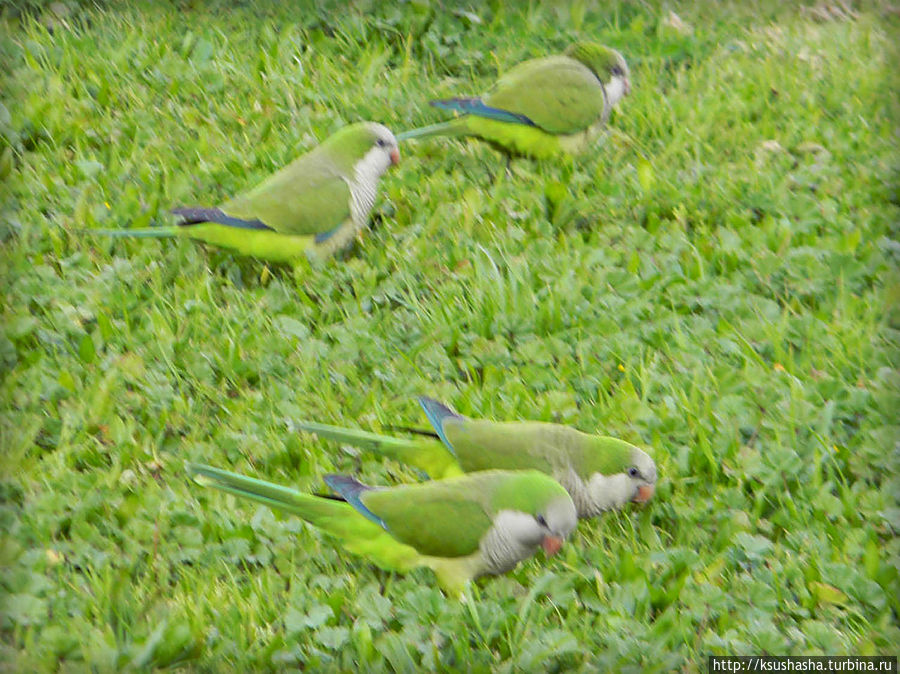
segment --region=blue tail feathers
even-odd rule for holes
[[[183,221],[177,224],[184,226],[205,223],[215,223],[238,228],[275,231],[260,220],[249,220],[228,216],[220,208],[191,207],[187,208],[182,207],[171,210],[172,214],[182,217]]]
[[[462,416],[458,414],[442,403],[436,400],[421,395],[418,399],[424,410],[429,421],[440,438],[447,448],[453,451],[453,447],[447,438],[444,433],[443,426],[444,421],[448,418],[462,419]]]
[[[323,477],[326,484],[336,492],[348,503],[363,515],[383,528],[387,529],[385,522],[380,518],[369,510],[361,501],[361,495],[374,488],[362,484],[354,478],[349,476],[336,474],[328,474]]]
[[[536,126],[532,120],[524,115],[486,105],[480,98],[473,97],[469,98],[453,98],[430,101],[430,105],[442,109],[455,111],[464,114],[470,114],[500,121]]]

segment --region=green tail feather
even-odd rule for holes
[[[461,119],[456,119],[422,127],[399,133],[396,137],[398,141],[403,141],[411,139],[424,138],[436,136],[446,136],[448,137],[466,135],[467,131],[465,124]]]
[[[341,501],[336,501],[302,493],[293,489],[202,464],[186,463],[187,471],[198,484],[214,488],[238,496],[244,497],[273,508],[294,514],[317,525],[323,515],[347,514],[352,510],[351,506]]]
[[[163,226],[159,227],[153,227],[129,229],[87,229],[82,231],[95,235],[108,236],[120,238],[170,238],[178,236],[180,234],[178,226]]]
[[[360,430],[345,428],[312,422],[301,421],[296,424],[299,428],[336,442],[350,444],[412,466],[424,472],[433,479],[441,479],[464,474],[458,462],[440,441],[429,437],[410,439],[393,437]]]
[[[326,438],[337,442],[350,444],[366,450],[385,455],[391,455],[396,452],[411,449],[415,446],[415,441],[408,439],[391,437],[361,430],[349,429],[330,425],[304,421],[298,421],[295,426],[312,433],[321,438]]]
[[[187,462],[185,467],[197,484],[210,487],[238,496],[247,498],[270,507],[296,515],[322,530],[326,534],[340,541],[344,548],[355,554],[365,557],[384,569],[402,572],[423,564],[422,558],[415,549],[396,540],[383,528],[361,514],[345,501],[305,494],[286,487],[205,465]]]

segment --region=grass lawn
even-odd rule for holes
[[[896,654],[898,642],[898,313],[897,53],[898,18],[889,5],[862,3],[851,13],[788,3],[488,2],[360,2],[339,11],[270,2],[219,4],[188,2],[63,3],[0,7],[0,125],[2,329],[0,667],[20,672],[184,665],[202,671],[277,669],[525,671],[705,669],[708,654]],[[583,523],[557,558],[538,555],[509,574],[476,582],[468,604],[445,599],[428,570],[392,576],[340,550],[299,520],[191,484],[184,474],[184,460],[204,462],[314,491],[325,472],[352,472],[377,485],[417,479],[408,469],[297,432],[298,418],[372,429],[387,425],[422,426],[418,394],[440,398],[473,417],[549,420],[622,437],[652,451],[662,476],[653,502]],[[402,162],[384,177],[370,232],[343,257],[300,275],[184,241],[110,240],[85,235],[84,228],[145,226],[173,205],[217,203],[300,154],[346,123],[369,118],[398,131],[447,118],[428,99],[481,92],[505,69],[526,58],[560,51],[579,36],[620,48],[631,65],[633,90],[612,115],[609,134],[576,161],[515,161],[507,177],[502,156],[483,144],[440,139],[402,145]]]

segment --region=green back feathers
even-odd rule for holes
[[[423,554],[441,557],[459,557],[469,555],[477,551],[482,538],[491,526],[493,513],[483,500],[485,494],[494,491],[497,482],[502,480],[502,474],[483,473],[478,475],[370,491],[361,495],[360,500],[369,510],[383,520],[387,529],[397,540],[410,545]]]
[[[633,463],[633,453],[643,451],[630,443],[613,437],[597,436],[580,433],[580,441],[576,446],[580,451],[573,452],[573,461],[576,473],[585,480],[595,473],[600,473],[607,476],[625,472]]]
[[[414,548],[422,555],[451,558],[471,555],[478,550],[480,541],[491,525],[491,519],[486,509],[465,490],[456,490],[450,480],[368,491],[359,498],[367,508],[384,521],[388,532],[397,540]]]
[[[537,515],[546,509],[550,502],[556,499],[565,499],[569,498],[568,492],[555,480],[544,473],[534,470],[512,472],[510,477],[498,485],[492,499],[492,506],[495,513],[504,510],[517,510],[533,515]]]
[[[617,51],[593,42],[575,42],[564,51],[566,55],[582,63],[592,70],[601,82],[609,82],[614,75],[628,76],[628,68],[623,56]]]
[[[462,468],[468,473],[482,470],[497,469],[517,470],[522,469],[534,469],[550,474],[558,462],[563,460],[562,454],[548,442],[543,442],[541,436],[550,425],[537,422],[499,422],[462,418],[444,420],[443,431]]]
[[[252,189],[237,196],[220,207],[229,216],[252,220],[259,220],[279,233],[294,235],[316,235],[331,231],[351,217],[349,181],[353,179],[353,168],[377,142],[376,124],[365,122],[344,127],[313,149],[270,176]]]
[[[250,190],[235,197],[221,206],[221,210],[229,216],[252,220],[257,219],[281,234],[302,235],[313,235],[326,232],[341,224],[350,217],[350,190],[339,169],[323,146],[319,146],[281,169]]]
[[[483,98],[486,105],[526,116],[540,129],[551,134],[573,134],[584,130],[590,126],[601,116],[605,106],[603,91],[595,76],[588,67],[566,56],[551,56],[524,62],[516,66],[501,77]],[[515,125],[526,130],[527,126]]]
[[[445,420],[443,430],[461,467],[467,472],[491,469],[504,469],[509,470],[534,469],[552,475],[571,468],[583,480],[597,472],[608,475],[624,472],[633,462],[633,453],[642,451],[630,443],[614,438],[587,434],[570,427],[542,422],[500,422],[462,418]]]

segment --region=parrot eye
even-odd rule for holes
[[[380,147],[384,147],[387,145],[387,141],[381,138],[377,139],[376,144]]]
[[[617,65],[613,67],[611,72],[615,76],[620,77],[624,75],[624,73],[621,67]]]
[[[628,476],[632,478],[635,478],[639,476],[639,472],[637,468],[635,467],[630,467],[628,471]]]
[[[534,517],[540,526],[547,528],[547,524],[545,519],[542,515],[539,514]]]

